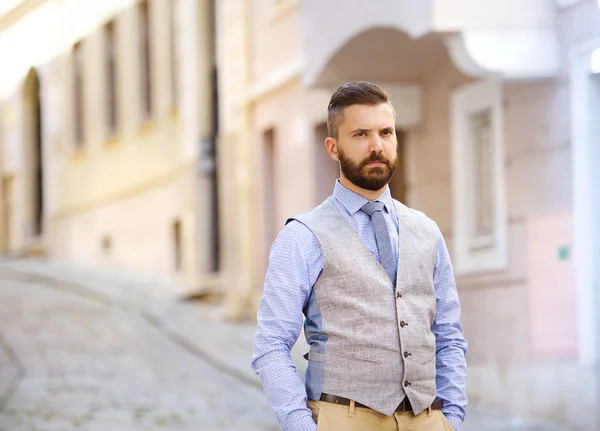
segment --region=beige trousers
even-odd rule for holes
[[[447,420],[440,410],[427,410],[416,416],[411,412],[398,412],[391,416],[387,416],[371,409],[355,407],[353,401],[350,407],[321,401],[309,400],[307,404],[313,415],[318,431],[454,431],[453,427]]]

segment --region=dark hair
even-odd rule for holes
[[[368,105],[372,106],[387,103],[391,105],[387,92],[377,85],[367,82],[362,81],[358,82],[348,83],[340,87],[333,93],[328,106],[328,116],[327,125],[329,137],[338,138],[338,128],[343,118],[344,110],[348,107],[355,104]]]

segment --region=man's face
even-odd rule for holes
[[[337,159],[339,160],[342,174],[354,185],[363,189],[374,191],[380,190],[388,184],[394,173],[398,162],[397,155],[397,140],[395,130],[395,117],[392,109],[386,102],[375,106],[363,105],[353,105],[346,108],[344,112],[344,116],[338,128],[338,135],[333,150],[337,150]]]

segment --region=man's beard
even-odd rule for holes
[[[398,160],[398,156],[391,161],[384,156],[383,153],[372,153],[369,157],[358,163],[356,163],[350,159],[338,148],[338,157],[342,174],[354,185],[365,190],[376,191],[381,189],[387,185],[393,176],[397,166]],[[367,167],[367,163],[380,162],[386,164],[383,166],[377,166]]]

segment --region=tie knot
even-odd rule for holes
[[[365,212],[367,215],[371,216],[376,212],[385,210],[384,209],[384,205],[382,202],[378,201],[373,201],[375,202],[369,202],[364,205],[361,207],[361,211]]]

